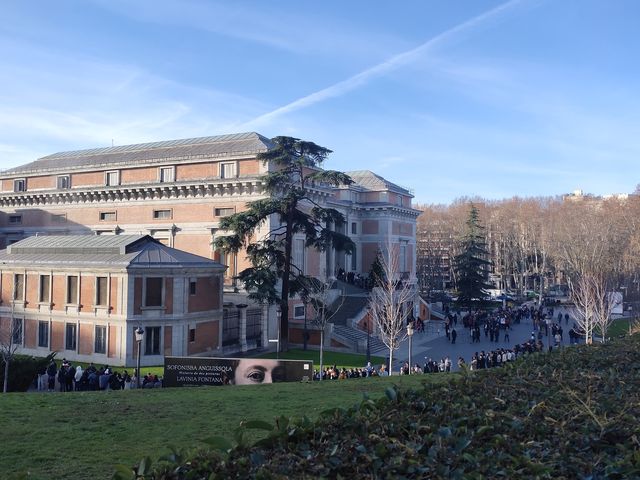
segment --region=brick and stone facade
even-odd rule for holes
[[[240,271],[249,266],[244,254],[232,255],[215,251],[212,244],[217,236],[226,234],[219,227],[220,218],[246,209],[247,203],[267,196],[260,178],[274,166],[259,161],[256,156],[272,147],[270,140],[256,132],[58,153],[0,173],[0,249],[31,235],[61,235],[80,234],[117,235],[128,234],[149,235],[166,245],[217,261],[227,266],[224,281],[228,291],[237,290],[234,279]],[[356,243],[354,255],[334,251],[320,252],[305,248],[303,237],[294,239],[294,254],[304,265],[305,273],[325,279],[333,277],[341,270],[367,275],[381,244],[399,243],[405,277],[415,282],[415,240],[417,211],[411,207],[412,193],[369,171],[348,172],[356,182],[348,187],[335,188],[318,186],[309,191],[317,204],[335,208],[343,213],[346,220],[344,232]],[[259,235],[263,235],[271,229],[276,218],[268,220]],[[269,321],[270,336],[276,335],[275,322]],[[275,318],[273,310],[268,317]]]
[[[118,237],[72,236],[34,236],[13,244],[0,252],[0,334],[4,340],[12,329],[19,353],[43,356],[54,351],[61,357],[79,361],[113,365],[134,365],[136,357],[135,328],[142,327],[145,331],[141,352],[142,365],[157,365],[162,363],[164,355],[209,355],[221,351],[222,287],[224,266],[215,261],[167,247],[148,236],[123,235]]]

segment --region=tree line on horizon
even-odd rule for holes
[[[626,198],[602,198],[590,196],[560,198],[556,197],[514,198],[498,200],[488,200],[480,198],[461,198],[447,205],[416,205],[423,213],[418,217],[417,234],[417,275],[423,293],[442,290],[446,287],[457,290],[459,281],[453,259],[461,254],[471,207],[477,209],[478,220],[482,226],[488,256],[490,277],[499,289],[510,289],[520,292],[530,289],[540,292],[555,283],[576,287],[578,282],[586,278],[595,279],[608,291],[622,291],[626,300],[640,300],[640,195],[631,195]],[[445,285],[442,278],[443,269],[448,269],[450,282]]]

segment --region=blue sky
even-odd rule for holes
[[[8,168],[57,151],[250,131],[269,136],[292,135],[335,150],[325,167],[343,170],[370,169],[412,190],[420,203],[446,203],[458,197],[477,195],[493,199],[517,196],[558,195],[579,188],[594,194],[631,192],[640,181],[640,2],[633,0],[517,0],[505,2],[484,0],[379,2],[330,0],[321,2],[166,0],[126,0],[4,2],[0,30],[0,168]]]

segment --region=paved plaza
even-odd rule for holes
[[[483,351],[488,352],[500,348],[508,349],[530,340],[533,329],[533,319],[522,319],[520,323],[512,324],[509,334],[510,338],[508,342],[504,342],[504,330],[500,330],[500,337],[498,342],[491,342],[482,327],[480,342],[472,343],[469,330],[464,328],[459,314],[458,324],[453,326],[457,332],[456,344],[452,344],[445,335],[443,321],[433,320],[425,324],[425,333],[414,333],[412,341],[412,365],[419,363],[421,367],[430,358],[437,361],[446,356],[450,357],[452,364],[452,370],[457,370],[457,360],[460,355],[469,364],[473,353]],[[553,320],[556,324],[558,312],[562,314],[563,346],[570,345],[569,332],[573,325],[573,319],[570,307],[555,307]],[[394,354],[393,371],[398,372],[401,366],[409,357],[409,343],[406,339]],[[551,338],[544,335],[544,327],[542,340],[547,350]],[[568,324],[564,318],[565,313],[569,313],[570,317]],[[546,313],[549,308],[544,308]],[[553,346],[553,338],[550,342]]]

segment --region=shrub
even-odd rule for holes
[[[534,354],[502,368],[474,372],[464,371],[442,384],[425,384],[422,389],[401,390],[389,387],[386,398],[374,401],[366,398],[351,408],[330,410],[318,420],[278,418],[273,424],[248,421],[241,424],[232,440],[216,437],[206,439],[209,449],[201,448],[188,452],[177,452],[155,463],[146,459],[134,467],[120,467],[114,477],[119,479],[256,478],[427,478],[460,479],[503,478],[575,479],[580,478],[640,478],[640,364],[640,337],[634,336],[606,344],[567,348],[551,353]],[[263,429],[267,435],[251,447],[243,440],[247,429]]]
[[[37,357],[21,355],[16,355],[9,364],[8,392],[23,392],[27,391],[37,377],[39,371],[47,366],[55,356],[55,352],[46,357]],[[5,364],[0,357],[0,392],[4,381],[4,374]]]

